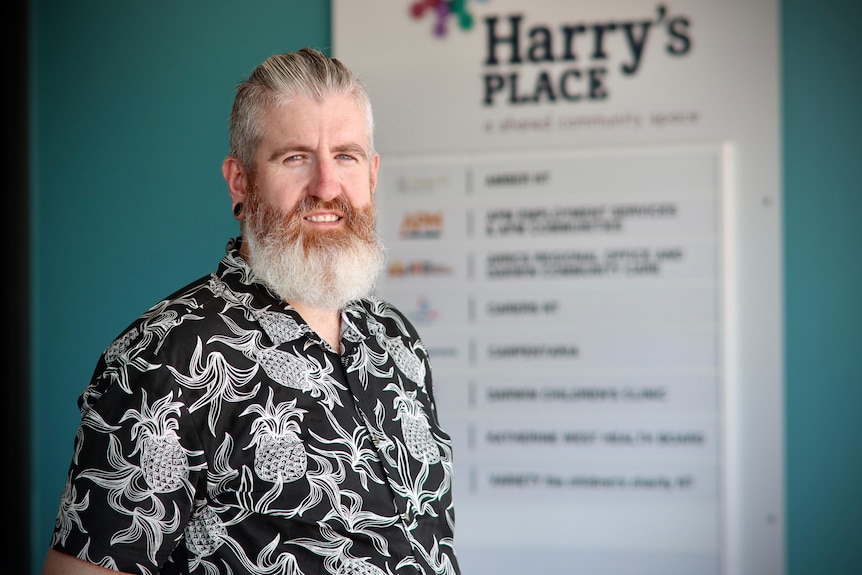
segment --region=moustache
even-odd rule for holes
[[[258,195],[249,199],[245,224],[263,241],[290,242],[299,242],[309,247],[323,243],[338,242],[340,238],[346,241],[350,237],[356,237],[369,241],[375,236],[376,220],[374,203],[359,208],[355,207],[342,195],[325,201],[312,196],[303,197],[291,210],[284,210],[271,205]],[[336,230],[311,232],[303,228],[304,218],[317,211],[328,211],[336,213],[345,221],[341,231]]]
[[[289,215],[297,218],[302,219],[311,213],[317,211],[332,211],[339,214],[349,222],[356,218],[357,210],[347,199],[340,195],[330,200],[323,201],[315,197],[305,197],[290,211]]]

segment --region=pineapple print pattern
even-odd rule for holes
[[[424,380],[425,374],[424,366],[415,353],[411,353],[404,344],[400,337],[391,337],[387,336],[385,330],[381,324],[372,318],[369,318],[369,327],[371,331],[377,339],[380,345],[384,348],[400,371],[414,382],[420,382]]]
[[[301,325],[291,317],[282,313],[270,312],[261,312],[257,317],[262,327],[275,346],[294,340],[312,330],[305,324]]]
[[[363,560],[355,559],[345,559],[339,566],[336,572],[336,575],[387,575],[383,570]]]
[[[265,407],[255,404],[250,405],[240,416],[252,413],[259,414],[259,418],[255,420],[252,427],[254,434],[252,443],[255,447],[254,470],[259,478],[272,482],[289,482],[297,480],[305,474],[307,466],[307,456],[303,445],[298,436],[299,425],[293,418],[301,420],[304,412],[295,408],[296,401],[280,404],[276,407],[273,403],[273,391],[271,390]]]
[[[173,402],[171,394],[148,405],[145,391],[143,397],[143,404],[140,411],[131,410],[123,417],[138,420],[132,429],[133,437],[140,439],[136,449],[141,451],[141,467],[145,481],[155,492],[163,493],[181,488],[189,475],[189,464],[187,455],[179,443],[176,432],[177,420],[171,416],[179,412],[180,404]]]
[[[285,386],[307,391],[312,385],[308,375],[308,366],[306,362],[294,355],[274,348],[267,348],[259,351],[257,355],[258,361],[270,378]]]
[[[164,492],[171,491],[180,487],[188,472],[188,460],[182,448],[176,439],[161,437],[145,438],[143,442],[143,453],[141,459],[142,468],[148,484],[157,492]]]
[[[128,348],[131,342],[137,338],[139,334],[137,329],[134,328],[113,342],[105,352],[105,361],[108,365],[111,363],[123,354]]]
[[[440,461],[440,452],[438,444],[432,435],[430,425],[426,416],[422,411],[420,403],[415,400],[416,392],[405,392],[399,385],[391,384],[385,390],[393,391],[397,394],[394,400],[394,406],[397,412],[396,417],[400,420],[407,449],[412,456],[423,463],[436,463]]]
[[[293,433],[288,433],[284,435],[266,435],[259,441],[256,451],[256,456],[254,469],[258,476],[265,480],[275,482],[288,482],[293,481],[304,475],[307,465],[307,457],[303,446]]]
[[[184,533],[187,547],[192,554],[204,557],[210,556],[223,544],[227,531],[216,513],[209,507],[204,507],[200,512],[191,517]]]
[[[146,311],[107,348],[80,399],[82,417],[52,539],[53,548],[123,572],[164,573],[170,561],[191,575],[261,575],[320,572],[321,564],[330,575],[460,574],[453,548],[452,457],[450,438],[439,427],[432,398],[430,371],[422,342],[404,316],[385,302],[370,299],[353,302],[342,313],[341,354],[328,345],[291,308],[258,283],[238,253],[239,240],[232,240],[217,272],[197,281]]]

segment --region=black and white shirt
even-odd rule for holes
[[[231,239],[217,272],[193,283],[152,307],[119,336],[101,356],[92,380],[78,401],[82,418],[52,540],[53,548],[109,568],[135,573],[248,574],[459,574],[453,546],[452,455],[450,438],[440,429],[433,397],[427,352],[413,327],[400,312],[381,300],[369,299],[353,302],[342,313],[342,350],[336,351],[313,331],[295,310],[255,280],[239,252],[240,239]]]

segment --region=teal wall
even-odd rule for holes
[[[853,0],[786,0],[783,5],[782,21],[784,236],[786,354],[787,548],[789,575],[862,573],[862,33],[862,4]]]
[[[78,420],[76,400],[90,376],[99,353],[132,318],[163,295],[212,269],[228,237],[237,232],[219,165],[227,151],[227,120],[235,83],[270,53],[312,45],[330,53],[330,7],[328,1],[276,0],[231,1],[95,0],[62,3],[51,0],[30,0],[30,217],[31,279],[32,575],[37,575],[48,542]],[[788,575],[855,573],[862,561],[862,416],[862,254],[862,63],[862,36],[858,31],[862,7],[851,0],[787,0],[782,7],[782,50],[786,327],[787,514]]]

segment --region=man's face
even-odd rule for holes
[[[340,197],[341,207],[345,202],[357,210],[373,205],[373,192],[377,182],[378,155],[368,156],[368,128],[364,112],[349,95],[332,96],[321,103],[305,97],[296,97],[286,104],[269,108],[261,118],[264,133],[255,158],[254,183],[261,202],[287,214],[302,204],[305,210],[300,214],[302,231],[315,235],[343,231],[346,216],[336,204],[326,204]]]

